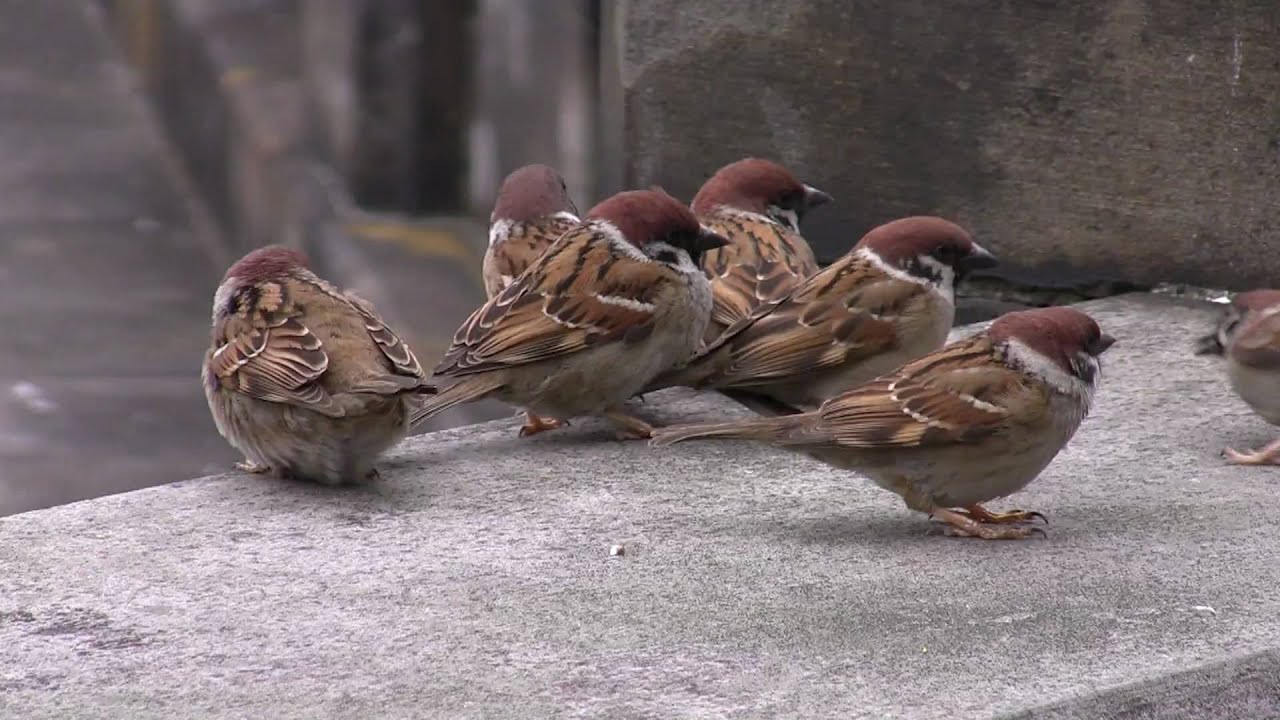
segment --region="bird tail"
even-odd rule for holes
[[[800,427],[799,415],[777,417],[757,418],[721,423],[708,423],[677,425],[655,430],[650,444],[656,448],[687,440],[711,438],[756,440],[783,443]]]
[[[503,384],[496,378],[472,377],[460,381],[441,391],[412,413],[409,425],[414,426],[457,405],[481,399],[499,388]]]

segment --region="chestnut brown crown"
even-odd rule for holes
[[[1243,312],[1253,312],[1280,305],[1280,290],[1268,289],[1256,289],[1237,294],[1232,300],[1232,306]]]
[[[647,190],[625,191],[614,195],[598,204],[587,213],[587,219],[608,222],[620,232],[628,242],[642,249],[650,243],[661,242],[684,249],[696,259],[703,251],[728,244],[728,240],[702,226],[689,208],[660,188],[654,188]]]
[[[1097,358],[1115,343],[1115,339],[1102,331],[1095,321],[1089,315],[1069,307],[1048,307],[1008,313],[995,320],[987,330],[988,337],[1000,344],[1014,339],[1053,362],[1066,372],[1079,375],[1078,357],[1082,353]]]
[[[223,282],[235,278],[245,284],[250,284],[280,278],[298,270],[305,270],[309,268],[309,260],[305,254],[298,250],[280,245],[269,245],[251,251],[229,268],[224,275]]]
[[[997,263],[996,258],[975,242],[968,231],[953,222],[935,216],[913,216],[892,221],[874,228],[863,237],[854,248],[868,248],[888,264],[915,274],[930,275],[933,269],[919,265],[919,259],[927,257],[953,268],[961,276],[973,270],[994,267]]]
[[[500,187],[490,221],[506,220],[514,222],[526,222],[546,217],[562,212],[578,215],[577,209],[569,196],[566,183],[556,170],[544,164],[531,164],[519,168],[508,174]]]
[[[774,162],[760,158],[748,157],[723,167],[704,183],[692,202],[692,209],[701,216],[723,206],[764,215],[770,206],[795,211],[800,217],[807,210],[830,201],[830,196],[804,184],[788,169]]]

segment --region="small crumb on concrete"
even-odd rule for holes
[[[615,544],[610,547],[609,551],[609,555],[614,557],[618,557],[625,556],[626,550],[625,546],[621,544]]]
[[[1205,605],[1198,605],[1190,607],[1191,611],[1197,615],[1202,617],[1215,616],[1219,613],[1213,607]]]
[[[38,413],[49,413],[57,408],[57,404],[48,398],[42,388],[35,384],[27,381],[21,381],[14,384],[10,390],[11,397],[26,407],[30,411]]]

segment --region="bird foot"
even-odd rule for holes
[[[380,473],[376,468],[372,468],[364,475],[364,480],[368,482],[378,482],[382,480]]]
[[[526,411],[525,414],[526,421],[519,431],[519,437],[528,437],[543,432],[569,426],[569,422],[551,418],[543,418]]]
[[[1043,521],[1047,526],[1048,520],[1042,513],[1035,511],[1015,510],[999,513],[993,513],[981,505],[977,504],[965,508],[952,511],[963,514],[980,523],[991,524],[1012,524],[1032,522],[1036,519]]]
[[[605,412],[605,417],[619,427],[615,434],[615,438],[619,440],[626,440],[647,439],[651,438],[654,430],[653,426],[643,420],[619,411]]]
[[[265,474],[270,473],[272,469],[270,466],[257,463],[250,460],[246,459],[234,464],[235,469],[248,473],[255,474]]]
[[[1273,465],[1280,464],[1280,438],[1261,449],[1241,452],[1228,447],[1222,451],[1222,455],[1229,464],[1242,465]]]
[[[945,522],[944,534],[950,537],[971,537],[989,540],[1022,539],[1035,535],[1046,536],[1045,532],[1039,527],[1011,524],[1017,521],[1004,521],[1005,524],[980,522],[966,513],[934,507],[931,515]]]

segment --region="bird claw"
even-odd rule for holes
[[[956,537],[977,538],[989,540],[1024,539],[1036,535],[1047,539],[1047,533],[1041,528],[1037,526],[1015,525],[996,525],[977,523],[977,528],[961,528],[954,525],[948,524],[943,527],[943,534],[949,537]]]
[[[994,514],[977,505],[961,510],[933,508],[929,517],[938,519],[944,523],[943,532],[948,537],[972,537],[990,540],[1021,539],[1036,535],[1047,538],[1047,533],[1040,527],[1027,524],[1031,518],[1038,516],[1044,519],[1042,514],[1031,511],[1018,511],[1007,513]],[[986,522],[986,516],[994,519]]]
[[[989,524],[1008,524],[1029,523],[1038,518],[1047,526],[1049,523],[1047,517],[1038,511],[1030,511],[1017,509],[999,513],[994,513],[979,504],[953,511],[965,515],[980,523]]]
[[[1221,452],[1221,456],[1226,459],[1229,464],[1258,466],[1263,465],[1273,465],[1280,464],[1280,447],[1275,442],[1262,449],[1242,452],[1231,448],[1226,448]]]
[[[234,468],[240,471],[253,474],[265,474],[271,472],[271,466],[260,464],[247,459],[234,464]]]
[[[519,438],[528,437],[546,431],[568,426],[569,422],[551,418],[543,418],[528,412],[525,412],[526,421],[519,431]]]

